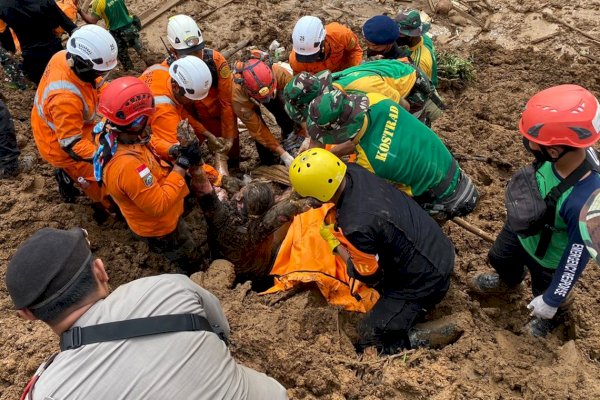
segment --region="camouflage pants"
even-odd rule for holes
[[[18,64],[10,54],[5,50],[0,47],[0,63],[4,70],[4,72],[11,84],[20,89],[24,89],[28,86],[24,75],[22,70],[19,68]]]
[[[134,68],[133,63],[128,53],[129,48],[133,48],[145,62],[145,52],[140,39],[138,27],[133,23],[119,29],[109,31],[116,41],[118,48],[118,59],[126,71]]]

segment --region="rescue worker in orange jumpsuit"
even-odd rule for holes
[[[94,178],[92,160],[96,147],[92,137],[92,131],[95,121],[98,98],[97,85],[98,78],[113,69],[117,63],[117,45],[111,35],[103,28],[93,25],[85,25],[74,32],[67,43],[67,50],[56,53],[51,59],[38,86],[31,115],[31,122],[34,139],[41,156],[57,169],[56,174],[60,193],[65,201],[73,202],[75,196],[80,194],[74,183],[89,197],[95,202],[102,202],[104,196],[101,189]]]
[[[154,98],[156,110],[150,117],[148,122],[152,130],[150,144],[156,153],[165,161],[173,161],[178,157],[177,148],[179,144],[177,137],[177,128],[181,120],[188,119],[197,136],[203,128],[199,122],[185,111],[184,106],[189,105],[196,100],[200,100],[207,96],[212,82],[210,71],[204,62],[195,56],[187,56],[173,62],[170,67],[160,64],[152,65],[139,78],[149,86]]]
[[[281,130],[281,136],[284,142],[297,142],[294,138],[299,137],[301,143],[304,132],[297,136],[294,131],[300,131],[300,126],[293,121],[285,111],[285,102],[283,98],[283,89],[293,77],[285,68],[278,64],[271,64],[264,52],[257,52],[253,55],[263,59],[252,58],[245,62],[237,62],[234,69],[233,106],[236,114],[246,126],[251,136],[255,141],[256,147],[262,164],[269,165],[279,163],[278,156],[287,167],[293,161],[293,157],[273,134],[263,119],[260,107],[261,103],[274,117]]]
[[[292,36],[293,48],[289,58],[289,62],[295,75],[304,71],[314,74],[324,70],[335,72],[361,64],[363,52],[356,35],[348,28],[338,23],[331,23],[324,27],[320,19],[313,16],[304,16],[298,20],[293,30]]]
[[[218,171],[227,174],[227,160],[231,159],[233,164],[239,163],[239,133],[232,103],[232,81],[231,70],[224,56],[218,51],[206,47],[201,30],[193,19],[186,15],[176,15],[168,19],[167,34],[172,56],[163,62],[163,65],[169,65],[175,59],[188,55],[193,55],[203,60],[209,68],[212,78],[212,84],[207,96],[203,99],[194,101],[191,105],[186,106],[187,111],[202,123],[203,130],[198,133],[201,141],[210,134],[215,136],[220,140],[208,142],[209,149],[214,153]]]
[[[98,124],[99,138],[99,146],[94,158],[94,171],[97,181],[106,186],[106,191],[118,205],[130,228],[134,233],[147,243],[152,251],[162,254],[184,272],[190,274],[197,271],[201,257],[196,244],[186,224],[181,218],[184,208],[184,197],[190,193],[185,180],[186,170],[201,163],[199,144],[197,140],[191,145],[180,147],[178,156],[173,167],[156,156],[147,145],[150,137],[149,119],[155,111],[153,95],[147,85],[134,77],[123,77],[111,82],[101,94],[97,111],[107,119]]]

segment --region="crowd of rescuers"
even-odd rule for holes
[[[430,125],[445,109],[437,90],[437,65],[434,47],[418,11],[407,9],[393,18],[382,14],[366,21],[361,32],[367,45],[366,56],[355,33],[339,23],[326,24],[314,16],[302,16],[294,26],[289,64],[274,61],[268,52],[254,49],[231,66],[220,52],[207,47],[197,22],[187,14],[169,17],[167,28],[168,53],[161,63],[152,64],[139,38],[140,22],[121,1],[92,0],[91,13],[70,2],[87,24],[78,28],[52,0],[0,0],[4,69],[17,88],[23,87],[24,75],[37,86],[31,114],[32,133],[40,156],[54,167],[60,195],[67,203],[84,194],[91,200],[95,220],[101,225],[107,218],[122,217],[136,237],[172,263],[177,273],[134,280],[110,293],[104,262],[92,254],[86,230],[41,229],[21,244],[7,265],[6,284],[17,313],[29,320],[42,320],[59,336],[61,350],[40,367],[22,395],[25,399],[121,398],[125,392],[136,398],[287,399],[286,389],[274,379],[236,363],[228,350],[229,325],[217,298],[187,278],[219,256],[235,262],[237,272],[259,278],[267,276],[293,217],[325,206],[330,211],[319,222],[317,243],[338,259],[348,279],[374,289],[379,297],[358,325],[357,351],[375,348],[380,354],[393,354],[403,349],[450,344],[460,336],[457,326],[443,326],[437,331],[418,327],[425,316],[447,294],[454,265],[455,247],[439,226],[443,221],[470,214],[477,206],[480,192]],[[532,318],[526,328],[531,335],[545,337],[567,318],[574,287],[591,254],[597,258],[600,237],[596,215],[600,206],[598,162],[591,147],[600,137],[600,110],[596,96],[578,85],[560,85],[541,91],[529,100],[518,124],[524,145],[536,161],[515,173],[506,191],[507,222],[487,256],[494,271],[475,275],[469,286],[473,296],[521,293],[526,270],[530,271],[533,299],[528,303]],[[244,124],[255,144],[262,165],[284,165],[293,189],[278,195],[264,182],[246,183],[235,177],[240,158],[238,119]],[[0,172],[3,177],[16,177],[23,168],[9,111],[0,102]],[[199,244],[183,217],[186,208],[197,204],[204,213],[213,242],[208,250]],[[128,48],[134,48],[147,67],[141,75],[107,79],[119,61],[126,72],[134,69]],[[20,67],[12,55],[19,44],[24,63]],[[206,142],[213,166],[204,162],[202,143]],[[64,50],[57,35],[68,35]],[[269,112],[278,129],[266,123]],[[102,18],[108,30],[94,24]]]

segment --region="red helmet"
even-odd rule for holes
[[[98,106],[98,112],[116,126],[124,127],[132,124],[142,117],[150,117],[154,112],[154,98],[148,86],[142,80],[132,77],[121,77],[109,83],[105,89],[101,93]]]
[[[277,81],[271,67],[261,60],[255,59],[251,59],[243,63],[236,64],[235,71],[235,75],[236,82],[242,84],[248,92],[250,96],[260,101],[269,98],[275,91],[277,87]]]
[[[542,146],[564,145],[579,148],[589,147],[600,138],[600,106],[594,95],[584,88],[577,85],[559,85],[542,91],[534,95],[528,102],[519,123],[520,132],[529,140]]]

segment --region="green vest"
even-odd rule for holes
[[[453,161],[453,157],[439,137],[425,125],[398,104],[380,95],[371,93],[368,95],[370,102],[369,110],[367,114],[368,124],[356,148],[358,154],[357,163],[379,176],[395,183],[399,183],[407,187],[404,191],[413,196],[418,196],[440,184],[445,177]],[[445,193],[450,193],[454,191],[461,171],[457,169],[452,183]]]
[[[539,258],[535,256],[535,252],[540,239],[541,233],[532,236],[526,237],[519,236],[519,240],[528,254],[541,265],[546,268],[553,269],[557,269],[568,242],[568,238],[567,225],[560,215],[560,210],[565,201],[573,190],[573,186],[563,193],[557,202],[554,226],[555,227],[548,250],[543,258]],[[553,164],[549,162],[545,162],[537,172],[536,177],[537,184],[542,198],[546,196],[550,190],[559,184],[561,180],[554,171]]]

